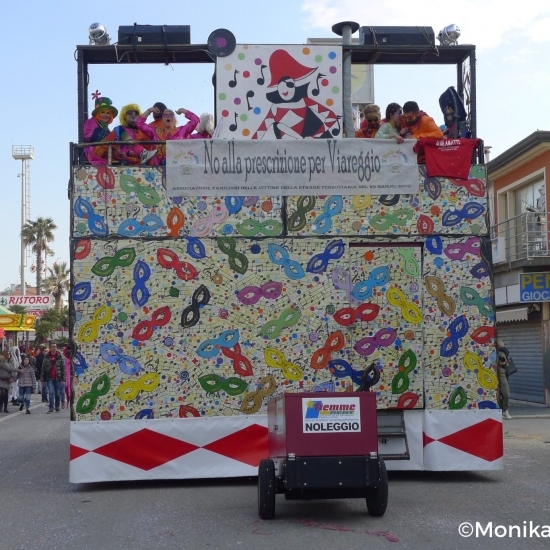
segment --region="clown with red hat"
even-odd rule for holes
[[[316,72],[317,68],[308,67],[301,64],[285,50],[279,49],[272,53],[269,60],[270,80],[267,88],[275,88],[266,94],[266,98],[272,103],[271,107],[267,115],[253,135],[253,139],[284,139],[327,138],[337,136],[340,132],[339,120],[334,112],[312,99],[308,96],[309,80],[302,84],[297,84],[306,79]]]

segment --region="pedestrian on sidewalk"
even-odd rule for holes
[[[504,343],[501,339],[497,341],[498,357],[497,371],[499,382],[499,391],[502,398],[502,415],[504,419],[513,419],[508,411],[509,405],[510,393],[507,376],[507,371],[509,363],[508,360],[508,350],[504,347]]]
[[[0,410],[8,414],[8,397],[10,385],[12,380],[15,379],[15,375],[18,373],[18,369],[12,367],[12,363],[8,362],[8,356],[11,360],[11,354],[7,348],[0,355]]]
[[[25,354],[21,356],[22,362],[22,364],[24,359],[26,356],[29,360],[30,365],[32,366],[35,372],[35,383],[33,387],[31,392],[32,394],[37,393],[37,389],[36,370],[36,362],[34,356],[29,353],[29,348],[28,348],[26,353]]]
[[[60,412],[60,392],[65,390],[65,372],[64,359],[62,355],[57,349],[57,343],[51,343],[49,350],[44,356],[42,374],[43,383],[47,383],[49,395],[49,406],[48,415],[54,411],[54,405],[56,412]]]
[[[13,346],[10,350],[10,358],[8,361],[13,368],[19,368],[21,364],[21,357],[19,347]],[[16,378],[11,385],[11,394],[12,392],[11,404],[15,406],[19,405],[18,400],[19,391],[18,388],[18,382]]]
[[[42,403],[48,403],[48,392],[47,383],[43,381],[42,374],[43,362],[45,354],[45,344],[40,344],[38,353],[35,355],[36,371],[36,375],[38,383],[38,391],[42,398]]]
[[[20,410],[21,412],[26,405],[26,414],[31,414],[30,410],[30,397],[36,382],[34,365],[33,367],[28,356],[23,357],[21,369],[18,376]]]

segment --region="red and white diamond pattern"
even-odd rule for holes
[[[79,482],[150,479],[176,479],[222,477],[232,477],[256,475],[258,462],[267,455],[267,415],[259,415],[251,417],[194,418],[165,420],[105,422],[71,422],[70,471],[70,482]]]
[[[70,481],[76,483],[107,481],[158,479],[218,478],[256,475],[258,462],[267,455],[267,415],[249,416],[106,422],[71,422]],[[502,469],[503,461],[502,419],[500,410],[454,411],[404,411],[411,455],[411,461],[387,462],[390,470],[395,464],[401,469],[443,471]]]
[[[503,469],[503,445],[502,414],[500,410],[485,409],[472,411],[424,411],[423,441],[424,451],[424,469],[436,471],[492,470]]]

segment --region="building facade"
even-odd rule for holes
[[[488,163],[489,194],[493,209],[491,213],[497,336],[505,342],[518,368],[518,373],[509,378],[511,398],[550,405],[550,302],[538,302],[522,303],[520,293],[520,273],[550,272],[550,258],[548,216],[548,175],[550,168],[550,131],[536,131]]]

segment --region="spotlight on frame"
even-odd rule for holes
[[[453,45],[457,45],[457,41],[461,34],[460,28],[456,24],[452,24],[447,26],[440,31],[437,37],[441,44],[447,46]]]
[[[110,45],[110,38],[105,27],[99,23],[92,23],[89,28],[89,45],[105,46]]]

